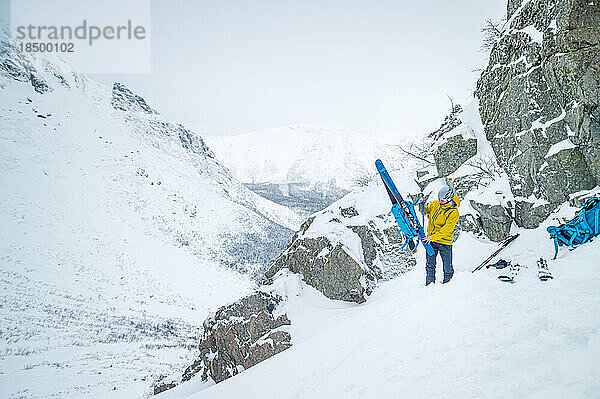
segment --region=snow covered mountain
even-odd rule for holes
[[[256,192],[276,202],[287,205],[299,211],[305,215],[324,208],[357,186],[357,181],[373,175],[373,160],[380,157],[388,159],[388,163],[393,167],[400,167],[404,155],[397,146],[380,139],[341,129],[304,125],[292,125],[229,137],[215,136],[205,137],[210,147],[238,179]]]
[[[259,196],[242,185],[223,167],[200,138],[183,126],[166,121],[141,98],[122,85],[106,87],[77,72],[56,58],[42,59],[21,52],[3,36],[0,40],[0,286],[0,398],[78,397],[145,397],[158,377],[182,366],[193,352],[202,321],[212,309],[249,291],[255,284],[253,279],[280,251],[300,223],[297,214]]]

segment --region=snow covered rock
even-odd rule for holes
[[[387,279],[406,271],[414,266],[415,261],[408,250],[401,250],[402,240],[394,227],[385,224],[383,215],[362,215],[350,198],[344,198],[306,220],[293,238],[291,243],[265,274],[267,278],[271,278],[284,268],[302,275],[305,282],[320,291],[328,298],[360,303],[366,301],[380,279]],[[382,187],[374,187],[383,191]]]
[[[216,383],[223,381],[286,349],[291,346],[291,337],[284,327],[290,326],[290,321],[285,314],[276,315],[276,308],[283,299],[275,294],[257,291],[229,305],[222,307],[204,322],[205,333],[199,345],[200,353],[198,359],[185,370],[181,381],[187,381],[195,375],[200,374],[203,381],[210,379]]]
[[[284,266],[296,273],[302,274],[306,283],[315,287],[329,298],[355,302],[364,302],[375,286],[375,276],[371,270],[365,269],[346,251],[341,243],[334,244],[326,237],[296,239],[275,262],[273,266],[266,273],[267,278],[272,276]]]
[[[149,114],[157,114],[158,112],[152,109],[143,98],[135,94],[124,85],[118,82],[114,82],[112,90],[112,96],[111,103],[114,108],[121,111],[138,112],[143,112]]]
[[[593,189],[579,192],[571,194],[569,200],[569,205],[576,208],[581,208],[585,202],[589,199],[593,197],[600,197],[600,186],[598,186]]]
[[[13,79],[22,82],[26,82],[30,84],[37,93],[43,94],[51,90],[46,80],[41,76],[33,65],[31,58],[27,55],[17,50],[16,46],[12,46],[8,41],[0,37],[0,72]]]
[[[504,207],[499,204],[485,204],[479,203],[475,200],[470,200],[471,206],[478,212],[481,228],[489,239],[497,242],[501,241],[509,235],[513,220]]]
[[[473,174],[468,174],[463,176],[451,177],[446,177],[445,181],[447,185],[453,188],[455,192],[460,198],[464,198],[466,194],[476,189],[482,185],[482,180],[479,175]]]
[[[445,134],[453,130],[460,125],[462,121],[459,116],[463,111],[463,107],[459,104],[454,104],[452,101],[452,106],[450,112],[444,119],[439,128],[429,134],[429,137],[434,140],[438,140]]]
[[[600,3],[586,0],[555,1],[551,0],[510,0],[508,6],[508,19],[503,34],[492,50],[489,64],[478,81],[476,93],[480,100],[480,111],[487,138],[491,143],[498,160],[509,176],[511,188],[516,200],[516,221],[521,227],[534,228],[573,193],[594,188],[600,181],[600,107],[600,10]]]
[[[428,135],[428,139],[431,140],[432,155],[435,162],[436,173],[432,174],[427,168],[421,170],[417,172],[417,178],[422,181],[424,186],[436,178],[445,177],[455,172],[463,164],[477,153],[477,140],[472,133],[471,129],[466,126],[462,120],[463,108],[458,104],[453,104],[450,112],[445,118],[439,128]]]
[[[205,143],[201,137],[196,135],[181,124],[177,124],[176,127],[171,127],[171,129],[177,131],[182,147],[196,154],[205,156],[211,158],[215,158],[214,154]]]

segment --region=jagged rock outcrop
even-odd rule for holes
[[[438,129],[429,134],[428,138],[432,139],[433,157],[437,171],[437,177],[445,177],[453,173],[463,164],[477,153],[477,139],[465,129],[458,129],[463,123],[459,117],[463,112],[463,108],[458,104],[452,103],[452,107],[450,112],[446,117]],[[426,174],[422,170],[419,178],[423,178]]]
[[[513,219],[505,208],[498,204],[483,204],[473,200],[470,200],[470,205],[477,211],[479,219],[477,223],[481,228],[485,234],[490,240],[498,242],[506,238],[509,234]]]
[[[294,235],[291,243],[265,274],[268,279],[284,268],[302,275],[305,282],[319,290],[328,298],[360,303],[365,301],[375,287],[378,280],[392,277],[413,267],[416,262],[408,251],[401,250],[402,242],[395,229],[383,226],[383,217],[376,218],[364,224],[354,224],[352,218],[359,216],[359,212],[353,207],[344,208],[339,207],[337,211],[329,209],[309,218],[302,226],[300,231]],[[316,222],[317,227],[311,230]]]
[[[214,154],[209,148],[201,137],[194,134],[186,128],[181,124],[177,124],[176,128],[182,147],[200,155],[201,154],[206,156],[210,158],[215,158]]]
[[[33,64],[33,60],[29,54],[25,52],[21,52],[17,47],[15,43],[7,39],[8,33],[0,30],[0,72],[13,79],[22,82],[27,82],[32,85],[35,91],[42,94],[52,91],[46,80],[39,74],[36,68]]]
[[[434,158],[439,176],[448,176],[454,172],[466,161],[477,153],[477,140],[474,138],[466,138],[461,135],[455,135],[448,138],[439,145],[434,152]]]
[[[270,277],[285,266],[295,273],[303,274],[305,282],[319,290],[328,298],[360,303],[365,301],[375,287],[375,276],[371,271],[363,269],[359,263],[346,251],[342,243],[333,243],[327,237],[307,238],[294,241],[276,261],[274,265],[267,271],[266,276]]]
[[[449,114],[444,119],[442,123],[439,128],[429,134],[429,137],[435,141],[442,137],[444,134],[449,132],[459,126],[462,122],[458,116],[463,110],[460,104],[456,104],[452,103],[451,110]]]
[[[175,124],[165,120],[152,118],[138,120],[127,115],[126,122],[136,122],[131,126],[142,133],[156,134],[168,137],[172,136],[178,138],[182,147],[198,155],[205,157],[214,159],[215,155],[202,138],[195,134],[180,123]],[[111,105],[117,110],[134,113],[139,113],[151,115],[158,115],[158,112],[153,109],[149,106],[144,98],[134,93],[124,85],[118,82],[114,82],[112,89]]]
[[[158,112],[151,108],[142,97],[135,94],[128,88],[124,85],[118,82],[114,82],[112,90],[112,94],[111,105],[117,110],[132,112],[142,112],[148,114],[158,114]]]
[[[509,176],[511,189],[515,197],[515,219],[520,226],[534,229],[559,204],[567,200],[570,194],[595,187],[600,180],[600,3],[584,0],[509,0],[507,12],[508,19],[503,35],[492,49],[489,65],[478,80],[476,93],[480,100],[480,112],[486,135],[492,146],[499,162]]]
[[[417,182],[422,189],[432,182],[439,178],[447,177],[453,173],[468,160],[477,154],[477,140],[470,129],[465,126],[460,118],[464,110],[459,104],[452,104],[451,111],[444,119],[439,128],[429,134],[420,145],[415,148],[421,150],[423,159],[429,159],[430,165],[417,171]]]
[[[245,297],[230,305],[222,307],[204,322],[204,335],[199,345],[200,354],[197,360],[183,372],[182,381],[187,381],[198,373],[204,381],[211,379],[217,383],[229,378],[286,349],[291,346],[291,337],[286,328],[291,324],[286,314],[276,314],[277,307],[283,299],[275,294],[258,291]],[[155,393],[159,393],[163,389],[164,384],[155,388]],[[171,387],[169,381],[167,389]]]

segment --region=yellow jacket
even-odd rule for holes
[[[438,200],[436,200],[425,206],[425,215],[428,215],[428,220],[427,235],[431,237],[431,241],[443,244],[450,245],[453,243],[453,235],[454,229],[459,217],[458,207],[460,203],[458,196],[456,194],[450,202],[441,206]]]

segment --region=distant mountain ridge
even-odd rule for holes
[[[291,125],[233,136],[205,136],[206,141],[216,154],[230,170],[234,176],[254,191],[274,201],[308,213],[322,209],[341,197],[357,186],[357,179],[374,174],[373,161],[378,158],[385,158],[392,167],[402,167],[405,157],[396,144],[389,143],[381,139],[338,128],[307,125]]]

